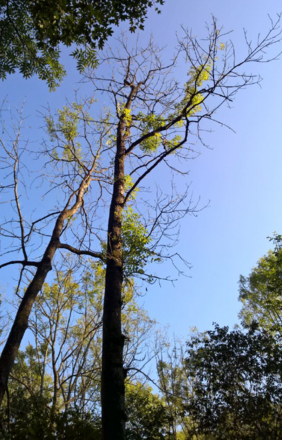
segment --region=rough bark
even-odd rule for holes
[[[0,406],[1,406],[7,387],[9,375],[11,371],[23,337],[28,325],[28,321],[32,308],[37,296],[43,285],[48,273],[52,268],[51,263],[58,245],[53,242],[49,246],[32,281],[26,291],[21,302],[9,335],[1,355],[0,362]]]
[[[126,417],[125,412],[124,389],[123,349],[124,341],[124,337],[122,333],[121,324],[122,291],[123,275],[122,246],[121,238],[122,214],[124,199],[124,172],[125,146],[122,134],[125,123],[121,121],[118,125],[117,140],[117,150],[115,160],[114,182],[112,199],[110,208],[108,228],[108,253],[106,273],[103,322],[103,342],[102,365],[102,414],[103,440],[124,440],[125,436],[125,423]]]

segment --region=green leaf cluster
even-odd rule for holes
[[[201,104],[204,98],[199,89],[202,85],[202,84],[210,79],[211,63],[207,61],[205,64],[195,67],[191,67],[188,73],[189,77],[188,82],[184,85],[185,95],[184,99],[180,100],[182,101],[176,105],[176,110],[179,112],[183,112],[183,109],[185,109],[185,116],[188,117],[192,116],[201,111]]]
[[[188,81],[184,86],[184,91],[185,97],[180,102],[175,105],[175,111],[165,116],[151,113],[149,115],[139,112],[135,118],[139,123],[138,128],[144,136],[152,132],[153,134],[144,139],[141,143],[141,149],[146,153],[155,153],[162,143],[166,149],[170,149],[178,145],[182,141],[182,136],[178,134],[171,138],[167,137],[159,131],[160,129],[176,119],[181,115],[185,118],[192,116],[201,111],[201,103],[203,102],[204,98],[199,89],[202,85],[202,84],[210,79],[211,62],[207,61],[206,63],[197,67],[191,67],[188,73],[189,77]],[[183,123],[183,118],[177,121],[172,125],[176,128],[182,127]]]
[[[102,48],[106,40],[113,32],[113,26],[118,26],[121,21],[128,20],[132,32],[138,28],[143,28],[144,21],[149,7],[163,4],[163,0],[106,0],[102,2],[85,1],[79,2],[72,0],[42,0],[38,1],[24,0],[0,0],[0,77],[3,81],[8,74],[14,73],[18,68],[24,78],[28,78],[35,74],[48,83],[49,89],[54,90],[59,84],[66,73],[59,61],[60,55],[60,43],[67,46],[76,45],[75,50],[70,54],[77,60],[77,68],[81,73],[87,66],[96,67],[97,63],[95,52],[96,47]]]
[[[35,20],[30,11],[32,2],[28,1],[20,0],[8,2],[0,0],[0,26],[1,30],[0,37],[0,78],[4,80],[8,74],[14,73],[18,69],[25,79],[37,74],[41,80],[45,80],[52,91],[62,80],[66,73],[59,61],[60,51],[58,46],[49,44],[47,37],[37,40]],[[41,25],[39,21],[38,26]]]
[[[166,121],[162,116],[158,116],[152,113],[148,115],[146,115],[139,111],[137,118],[140,122],[139,128],[143,136],[166,125]],[[141,148],[144,152],[149,153],[154,153],[162,143],[162,137],[161,133],[157,132],[154,135],[147,138],[141,142]]]
[[[98,66],[98,62],[96,50],[89,46],[86,46],[85,50],[81,48],[77,48],[70,54],[76,59],[77,63],[77,68],[80,73],[83,73],[87,67],[94,69]]]
[[[244,323],[248,325],[255,319],[263,328],[268,329],[276,325],[282,327],[282,252],[281,241],[277,235],[274,238],[276,245],[274,251],[270,250],[267,255],[261,258],[253,269],[248,277],[241,276],[239,284],[239,299],[243,306],[239,315]]]
[[[79,133],[78,127],[83,111],[83,106],[74,102],[69,106],[64,106],[62,110],[58,109],[58,116],[56,122],[52,116],[48,116],[45,118],[48,133],[52,142],[58,141],[59,144],[62,136],[64,140],[62,158],[66,160],[71,161],[82,158],[81,145],[77,140]],[[53,151],[53,158],[56,160],[60,160],[56,147]],[[87,113],[85,116],[90,120],[90,116]]]
[[[129,206],[123,211],[122,224],[122,233],[123,255],[124,268],[126,276],[134,274],[144,274],[144,266],[146,265],[148,257],[153,254],[148,247],[152,239],[148,236],[148,232],[142,223],[139,214],[135,212],[131,206]]]
[[[126,440],[163,440],[168,439],[168,414],[163,400],[156,394],[154,394],[152,388],[139,382],[136,383],[126,382],[126,407],[128,415],[128,419],[126,427]]]

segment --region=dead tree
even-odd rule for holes
[[[258,40],[254,48],[247,40],[247,55],[242,57],[239,61],[232,43],[225,42],[227,36],[217,27],[215,19],[207,40],[202,43],[197,41],[188,31],[183,39],[179,41],[178,52],[167,66],[161,62],[161,51],[150,42],[146,49],[132,48],[123,40],[120,45],[120,51],[109,50],[102,60],[102,67],[111,65],[113,70],[108,74],[99,74],[99,70],[88,76],[94,86],[95,91],[107,94],[112,103],[113,111],[110,121],[115,127],[116,133],[112,139],[113,151],[113,185],[109,211],[107,238],[106,284],[105,288],[103,326],[102,384],[102,414],[103,440],[121,440],[125,439],[124,380],[123,356],[124,338],[121,327],[122,288],[124,281],[124,276],[128,262],[128,252],[125,252],[123,236],[124,214],[128,204],[135,205],[142,212],[142,203],[138,194],[134,202],[130,201],[135,192],[157,168],[161,168],[162,175],[166,177],[169,171],[186,175],[186,161],[193,157],[192,144],[195,138],[202,139],[202,123],[206,120],[217,123],[216,114],[220,107],[231,102],[237,93],[247,86],[257,84],[261,78],[245,73],[243,69],[251,62],[271,61],[265,58],[265,51],[280,40],[279,16],[277,22],[271,23],[271,29],[264,38]],[[159,251],[155,250],[154,255],[161,259],[166,256],[165,245],[162,239],[168,236],[167,229],[179,219],[178,214],[190,212],[181,204],[175,206],[176,215],[171,209],[170,204],[159,212],[155,218],[150,217],[146,224],[147,238],[157,233],[160,238],[155,237]],[[172,71],[181,60],[185,63],[187,74],[187,82],[181,86],[172,77]],[[132,247],[131,254],[139,255],[140,260],[152,257],[152,254],[142,255],[142,249]],[[137,273],[145,274],[145,270],[138,268]]]

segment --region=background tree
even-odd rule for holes
[[[156,10],[160,12],[157,6],[163,4],[164,0],[127,0],[123,1],[117,0],[108,0],[101,2],[87,1],[80,3],[73,1],[45,1],[35,2],[27,0],[0,0],[0,78],[5,79],[7,74],[14,73],[18,68],[25,79],[35,74],[48,83],[49,89],[54,89],[66,73],[59,61],[60,55],[60,45],[70,46],[75,44],[75,49],[71,54],[77,61],[78,70],[82,71],[87,65],[94,67],[97,62],[95,49],[103,47],[106,40],[113,32],[113,26],[118,26],[121,21],[129,21],[130,32],[143,28],[148,9],[154,5]]]
[[[126,408],[128,416],[126,427],[126,440],[164,440],[169,438],[167,430],[168,426],[168,418],[169,418],[166,405],[162,398],[156,394],[154,394],[152,388],[139,382],[135,383],[126,382]]]
[[[218,439],[277,439],[281,438],[282,419],[281,396],[282,391],[281,348],[280,335],[274,335],[260,328],[254,323],[244,331],[237,329],[229,331],[228,327],[220,327],[215,324],[215,329],[193,337],[188,344],[188,355],[186,363],[187,374],[193,382],[193,394],[186,404],[186,410],[195,423],[191,434],[205,434],[207,438]]]
[[[174,340],[172,344],[162,342],[157,354],[157,368],[159,391],[165,404],[167,415],[167,437],[171,440],[178,440],[190,438],[192,420],[187,414],[185,407],[186,402],[190,400],[193,390],[191,381],[186,372],[185,347],[181,341]]]
[[[243,305],[239,315],[245,324],[250,324],[254,319],[258,322],[262,328],[271,329],[275,324],[281,333],[282,318],[282,257],[281,236],[277,234],[272,240],[275,245],[274,250],[270,250],[267,255],[261,258],[258,262],[256,266],[248,277],[240,276],[239,299]]]
[[[59,113],[58,129],[62,138],[57,137],[58,146],[60,157],[55,149],[47,150],[39,156],[46,159],[41,163],[36,152],[34,161],[45,167],[45,174],[39,171],[40,180],[50,176],[49,186],[42,189],[43,194],[48,195],[54,189],[58,190],[57,206],[52,202],[45,215],[41,213],[36,219],[34,211],[29,216],[22,211],[22,194],[30,178],[23,161],[23,156],[31,153],[27,149],[27,142],[21,140],[21,132],[23,121],[21,114],[19,120],[13,119],[14,134],[9,133],[3,128],[1,142],[2,165],[5,171],[4,182],[1,186],[3,197],[7,197],[12,207],[12,212],[10,218],[4,218],[0,233],[3,239],[7,240],[4,255],[16,254],[16,259],[12,259],[0,265],[1,269],[10,265],[21,265],[16,293],[18,295],[22,280],[26,281],[27,286],[19,304],[18,309],[0,358],[0,404],[6,390],[9,376],[22,339],[28,325],[28,320],[34,303],[39,292],[42,288],[48,273],[52,268],[52,262],[56,252],[60,249],[71,249],[79,255],[89,255],[102,259],[102,252],[90,252],[88,247],[78,250],[61,241],[71,229],[72,243],[78,242],[80,246],[84,243],[88,228],[87,222],[82,219],[86,214],[84,198],[86,193],[91,201],[91,182],[99,180],[99,176],[102,171],[97,162],[101,146],[94,150],[90,148],[84,156],[83,165],[79,153],[79,144],[73,143],[79,124],[87,125],[87,115],[81,113],[82,107],[77,106],[71,110],[65,109]],[[87,211],[88,215],[92,215],[96,205],[89,206]],[[80,225],[79,232],[75,231],[76,224]],[[107,180],[106,171],[102,178]]]

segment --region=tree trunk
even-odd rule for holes
[[[0,358],[0,408],[2,404],[4,395],[7,389],[9,374],[10,374],[23,337],[28,325],[28,320],[34,303],[39,292],[42,288],[48,273],[52,268],[52,262],[56,251],[60,246],[60,238],[66,218],[74,215],[82,205],[84,193],[92,181],[89,174],[87,174],[76,191],[70,196],[64,209],[59,215],[56,221],[51,238],[40,263],[36,264],[38,268],[34,277],[27,289],[21,302],[12,327],[5,345]],[[68,207],[75,194],[76,200],[72,207]]]
[[[123,275],[122,247],[121,236],[122,213],[124,198],[124,171],[125,149],[124,140],[122,137],[125,123],[120,121],[117,134],[117,149],[115,163],[114,183],[112,199],[110,208],[108,228],[108,253],[106,273],[103,322],[103,342],[102,365],[102,422],[103,440],[124,440],[125,436],[125,423],[126,419],[125,410],[124,383],[123,354],[124,337],[122,333],[121,324],[122,291]]]
[[[0,406],[1,406],[7,387],[9,375],[11,371],[23,337],[28,325],[29,316],[37,296],[43,285],[47,275],[51,268],[51,258],[45,256],[37,270],[33,280],[28,287],[21,302],[12,327],[0,358]]]

